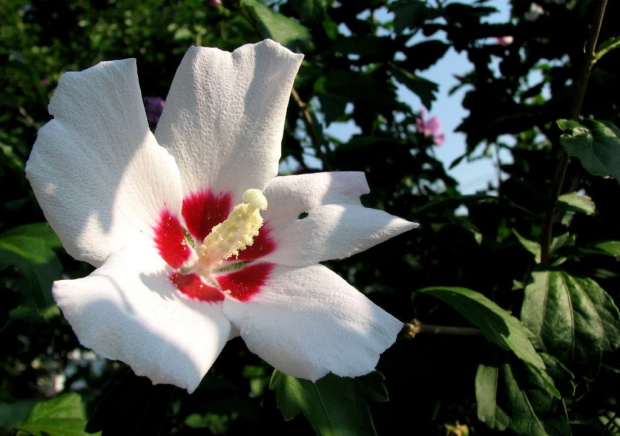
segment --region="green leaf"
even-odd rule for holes
[[[16,266],[26,277],[30,285],[29,289],[24,290],[24,296],[25,300],[35,306],[40,313],[46,318],[56,314],[55,307],[51,292],[52,282],[60,278],[62,271],[62,267],[53,249],[62,246],[57,237],[47,224],[30,224],[11,229],[0,236],[0,270],[10,265]]]
[[[594,61],[597,62],[606,54],[611,51],[620,47],[620,36],[612,37],[601,43],[596,53]]]
[[[297,49],[300,44],[310,40],[310,34],[307,28],[298,22],[268,8],[257,0],[242,0],[242,4],[248,7],[262,26],[262,30],[267,34],[263,35],[272,39],[291,49]]]
[[[88,434],[84,430],[87,420],[81,396],[75,393],[68,393],[38,404],[37,403],[31,411],[26,419],[19,427],[20,430],[26,431],[38,436],[75,436]]]
[[[594,248],[595,247],[603,251],[612,256],[620,256],[620,241],[611,240],[609,241],[604,241],[594,244]]]
[[[492,353],[485,363],[479,365],[476,376],[475,384],[478,418],[494,430],[503,430],[509,428],[518,434],[538,436],[551,435],[571,435],[565,408],[563,402],[550,393],[548,386],[551,381],[544,371],[539,370],[513,358],[505,353],[498,355]]]
[[[4,326],[0,327],[0,333],[11,323],[15,321],[23,321],[29,324],[41,324],[45,322],[45,318],[41,315],[37,309],[31,306],[21,305],[13,309],[9,312],[8,319]]]
[[[511,421],[510,417],[498,404],[498,400],[497,395],[502,388],[498,366],[485,365],[481,364],[478,367],[475,380],[475,387],[477,404],[477,415],[481,422],[485,422],[490,428],[501,431],[506,429]]]
[[[393,65],[391,69],[393,75],[396,80],[408,88],[419,97],[423,105],[430,110],[434,101],[436,100],[436,94],[438,91],[438,85],[433,82],[414,74],[409,71]]]
[[[584,120],[582,124],[571,120],[558,120],[557,124],[565,133],[560,137],[560,141],[566,152],[571,156],[577,157],[587,171],[594,175],[607,177],[611,176],[620,182],[620,130],[612,123],[606,121]]]
[[[522,323],[536,335],[535,342],[538,348],[555,357],[572,371],[579,369],[590,375],[595,375],[598,370],[602,353],[620,347],[620,316],[618,310],[610,296],[594,281],[588,278],[575,277],[564,271],[542,270],[532,273],[533,281],[526,286],[521,315]]]
[[[435,64],[447,51],[450,46],[439,40],[427,40],[403,49],[407,59],[401,62],[403,65],[412,70],[426,70]]]
[[[289,3],[292,8],[297,12],[301,22],[314,24],[321,23],[326,17],[327,0],[290,0]]]
[[[424,21],[424,12],[426,8],[425,2],[418,0],[402,0],[390,6],[390,10],[394,13],[394,31],[398,34],[402,34],[404,30],[408,28],[413,29],[419,26]]]
[[[62,248],[62,244],[59,238],[47,223],[33,223],[12,228],[1,234],[0,237],[19,236],[27,236],[40,239],[45,243],[46,247],[53,249]]]
[[[314,89],[317,94],[327,94],[332,96],[346,99],[347,101],[358,102],[358,101],[371,102],[377,105],[384,105],[394,107],[395,103],[392,95],[389,94],[394,90],[382,89],[370,75],[355,71],[332,70],[315,81],[314,85]],[[359,93],[360,89],[364,89],[364,93]]]
[[[596,212],[596,207],[594,203],[590,197],[585,195],[581,195],[576,192],[572,192],[565,194],[561,195],[558,199],[558,205],[565,210],[585,213],[587,215],[592,215]]]
[[[452,307],[470,322],[479,328],[486,339],[503,349],[512,351],[517,357],[539,369],[545,369],[543,361],[534,348],[530,340],[532,334],[521,324],[519,320],[480,293],[468,289],[456,287],[427,287],[416,292],[428,294],[440,299]]]
[[[554,387],[557,390],[561,397],[573,397],[575,394],[575,378],[572,372],[561,362],[556,358],[544,352],[539,352],[539,355],[542,357],[546,367],[545,371],[553,381]]]
[[[345,113],[346,106],[349,101],[345,98],[341,97],[330,94],[319,94],[317,96],[321,106],[321,109],[325,117],[325,123],[328,125],[335,121]]]
[[[330,374],[315,382],[300,379],[275,371],[270,382],[270,389],[275,390],[277,404],[285,420],[291,420],[301,411],[317,433],[322,436],[367,435],[372,435],[376,434],[368,406],[367,401],[370,400],[382,402],[387,401],[387,393],[383,384],[383,377],[376,372],[363,377],[353,378],[343,378]]]
[[[356,54],[366,56],[370,56],[384,54],[387,52],[393,52],[394,50],[393,45],[396,43],[389,37],[367,36],[353,36],[345,38],[342,37],[336,40],[332,43],[331,50],[335,52],[339,52],[345,54]]]
[[[37,402],[36,400],[23,400],[10,403],[0,403],[0,429],[5,428],[16,428],[24,421]]]
[[[535,257],[535,261],[538,265],[541,261],[541,252],[540,245],[538,242],[527,239],[519,234],[515,229],[512,229],[512,233],[516,236],[522,246]]]

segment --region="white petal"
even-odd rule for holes
[[[322,265],[301,268],[275,267],[267,281],[265,288],[245,303],[227,297],[224,303],[224,314],[238,328],[249,349],[280,371],[290,375],[314,381],[330,372],[340,376],[354,377],[369,373],[375,368],[381,353],[393,344],[403,324],[372,302],[337,275]]]
[[[121,248],[129,235],[151,230],[164,206],[178,215],[181,205],[180,177],[174,159],[158,144],[149,130],[142,101],[134,58],[122,61],[104,62],[82,72],[65,73],[62,77],[48,109],[55,118],[41,129],[26,168],[27,175],[46,217],[61,239],[66,250],[77,259],[87,261],[96,266],[100,265],[110,253]]]
[[[333,259],[341,259],[365,250],[386,240],[418,226],[418,225],[391,215],[383,211],[362,206],[360,196],[369,192],[364,174],[360,172],[330,172],[323,173],[278,177],[270,182],[265,191],[268,202],[268,209],[262,214],[272,232],[270,234],[276,244],[277,249],[260,260],[291,266],[305,266]],[[301,214],[307,215],[301,220]]]
[[[113,255],[102,266],[86,278],[55,282],[53,289],[54,296],[81,343],[103,357],[122,361],[130,365],[136,374],[149,377],[153,383],[173,384],[192,392],[198,385],[228,340],[231,326],[222,313],[222,304],[193,301],[181,296],[169,281],[164,262],[154,253],[155,249],[145,244],[136,244]]]
[[[231,54],[214,48],[192,47],[185,56],[174,78],[156,134],[159,143],[167,147],[177,160],[181,169],[184,195],[201,188],[211,188],[215,193],[232,191],[236,205],[240,201],[242,193],[249,188],[263,189],[267,182],[277,174],[285,116],[292,85],[303,56],[292,52],[273,41],[267,40],[260,43],[242,46]]]

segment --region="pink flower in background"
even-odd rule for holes
[[[426,121],[424,119],[426,115],[426,110],[422,108],[420,111],[420,118],[417,119],[416,126],[418,132],[422,133],[425,137],[429,138],[433,138],[434,143],[438,146],[440,146],[444,143],[445,137],[441,130],[441,125],[437,117],[433,117]]]
[[[510,36],[496,37],[495,40],[497,44],[505,47],[513,43],[514,39],[514,37],[509,35]]]
[[[165,104],[165,100],[159,97],[144,97],[143,101],[148,122],[150,129],[154,131],[158,123],[162,113]]]
[[[363,172],[337,172],[277,177],[286,112],[293,82],[303,57],[269,40],[260,43],[246,45],[231,53],[212,48],[194,47],[187,52],[176,73],[155,133],[149,130],[134,59],[104,62],[86,70],[63,74],[49,107],[54,119],[41,129],[25,170],[44,213],[69,254],[98,268],[86,278],[55,281],[52,294],[82,344],[105,358],[121,360],[155,383],[170,383],[193,392],[230,338],[241,336],[248,348],[281,372],[314,381],[330,372],[348,378],[365,374],[375,369],[380,354],[393,344],[403,324],[319,262],[348,257],[413,228],[418,225],[361,204],[360,196],[369,192]]]

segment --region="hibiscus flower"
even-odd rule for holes
[[[284,373],[314,381],[329,372],[342,376],[358,376],[374,370],[380,354],[394,342],[402,324],[319,262],[349,256],[417,226],[385,212],[363,207],[358,198],[369,190],[362,172],[324,173],[277,177],[281,141],[291,87],[303,57],[269,40],[229,52],[195,46],[186,53],[174,78],[155,135],[148,128],[134,59],[104,62],[84,71],[63,74],[48,109],[54,118],[41,129],[25,170],[47,219],[71,256],[97,267],[88,277],[54,282],[53,295],[82,344],[102,356],[123,361],[155,383],[170,383],[193,392],[230,338],[241,335],[250,350]]]
[[[416,127],[417,131],[421,133],[428,138],[432,138],[434,143],[438,146],[444,145],[445,137],[441,130],[441,124],[437,117],[433,117],[425,121],[426,111],[423,107],[420,111],[420,116],[416,122]]]

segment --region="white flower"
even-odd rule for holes
[[[251,350],[282,372],[314,381],[331,371],[339,376],[357,376],[373,371],[380,354],[393,343],[402,324],[318,262],[349,256],[417,226],[383,212],[363,207],[358,198],[369,191],[363,174],[352,172],[276,177],[286,110],[291,88],[302,57],[269,40],[253,45],[246,45],[231,53],[209,48],[193,47],[186,54],[176,74],[155,134],[150,133],[139,87],[135,59],[104,62],[82,72],[64,74],[49,107],[54,119],[41,129],[25,171],[45,215],[71,255],[98,268],[87,278],[57,281],[52,289],[55,299],[83,345],[104,357],[127,362],[138,375],[145,375],[155,383],[169,383],[194,391],[230,337],[240,335]]]

